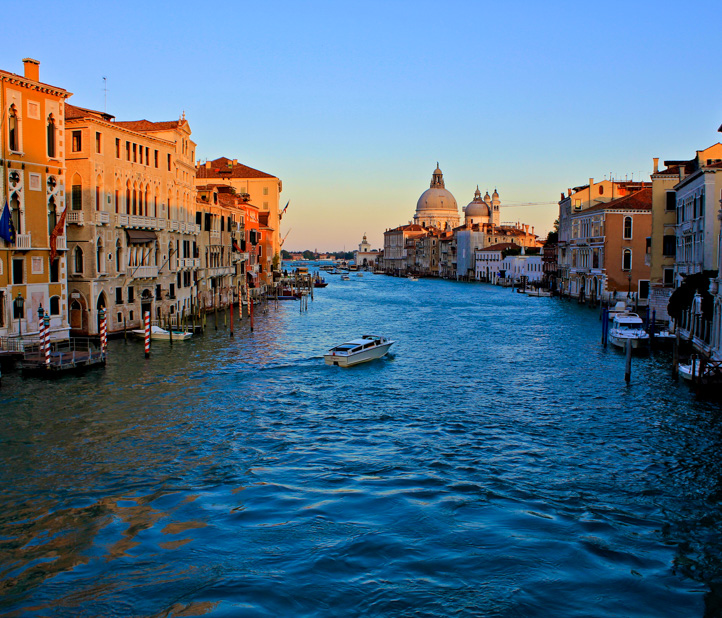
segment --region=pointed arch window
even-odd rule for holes
[[[74,272],[77,274],[83,274],[83,251],[79,246],[75,248],[74,255]]]
[[[11,151],[19,151],[19,120],[16,107],[12,105],[9,110],[8,123],[8,146]]]
[[[104,266],[103,255],[103,248],[102,241],[98,238],[96,249],[96,268],[99,275],[105,272]]]
[[[47,154],[49,158],[56,158],[56,131],[55,120],[52,114],[48,115],[47,130]]]
[[[116,241],[115,260],[116,269],[117,273],[121,273],[124,269],[123,270],[122,250],[122,246],[120,240]]]
[[[16,234],[20,234],[23,233],[22,228],[22,219],[20,207],[20,202],[17,193],[14,192],[11,197],[9,203],[11,214],[11,220]]]
[[[54,196],[51,196],[48,201],[48,234],[50,235],[53,231],[57,224],[57,217],[56,206]]]

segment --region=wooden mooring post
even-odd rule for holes
[[[625,376],[625,380],[628,384],[631,379],[632,354],[632,343],[631,339],[627,339],[626,346]]]

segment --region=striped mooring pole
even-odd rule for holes
[[[146,311],[144,316],[145,322],[145,357],[147,360],[150,356],[150,312]]]
[[[38,325],[40,344],[40,351],[44,358],[46,356],[46,342],[45,329],[44,310],[41,304],[38,310]]]
[[[44,327],[45,345],[45,365],[49,368],[51,360],[50,325],[50,318],[49,314],[45,313],[43,318],[45,329]]]
[[[107,352],[107,315],[105,309],[101,308],[99,313],[100,321],[100,335],[101,351],[104,356]]]

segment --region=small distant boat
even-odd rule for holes
[[[324,278],[317,277],[314,281],[314,287],[317,288],[324,288],[328,286],[328,282],[326,282]]]
[[[327,365],[347,367],[380,358],[386,355],[389,349],[394,342],[384,337],[373,335],[363,335],[360,339],[356,339],[339,345],[329,350],[324,356],[324,360]]]
[[[150,336],[151,340],[165,340],[167,341],[171,339],[171,334],[173,340],[185,340],[190,339],[194,334],[190,331],[182,331],[176,330],[168,331],[156,325],[152,325],[150,329]],[[145,329],[137,329],[130,331],[135,335],[142,338],[145,338]]]
[[[363,273],[361,272],[357,272],[356,276],[359,277],[363,277]]]
[[[638,349],[646,347],[649,342],[649,335],[644,329],[644,324],[642,320],[637,314],[629,313],[616,315],[609,330],[608,337],[610,343],[625,350],[628,341],[630,341],[633,349]]]
[[[418,281],[418,277],[410,275],[409,274],[408,279],[409,281],[413,281],[414,282]]]
[[[690,381],[697,378],[699,376],[700,368],[700,359],[694,359],[688,364],[684,364],[680,363],[678,366],[678,373],[680,377],[686,380]]]
[[[344,281],[348,281],[350,280],[350,276],[348,274],[344,274],[341,276],[341,280]]]

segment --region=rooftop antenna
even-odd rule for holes
[[[104,112],[107,113],[107,79],[104,75],[102,79],[104,83],[103,87],[104,93]]]

